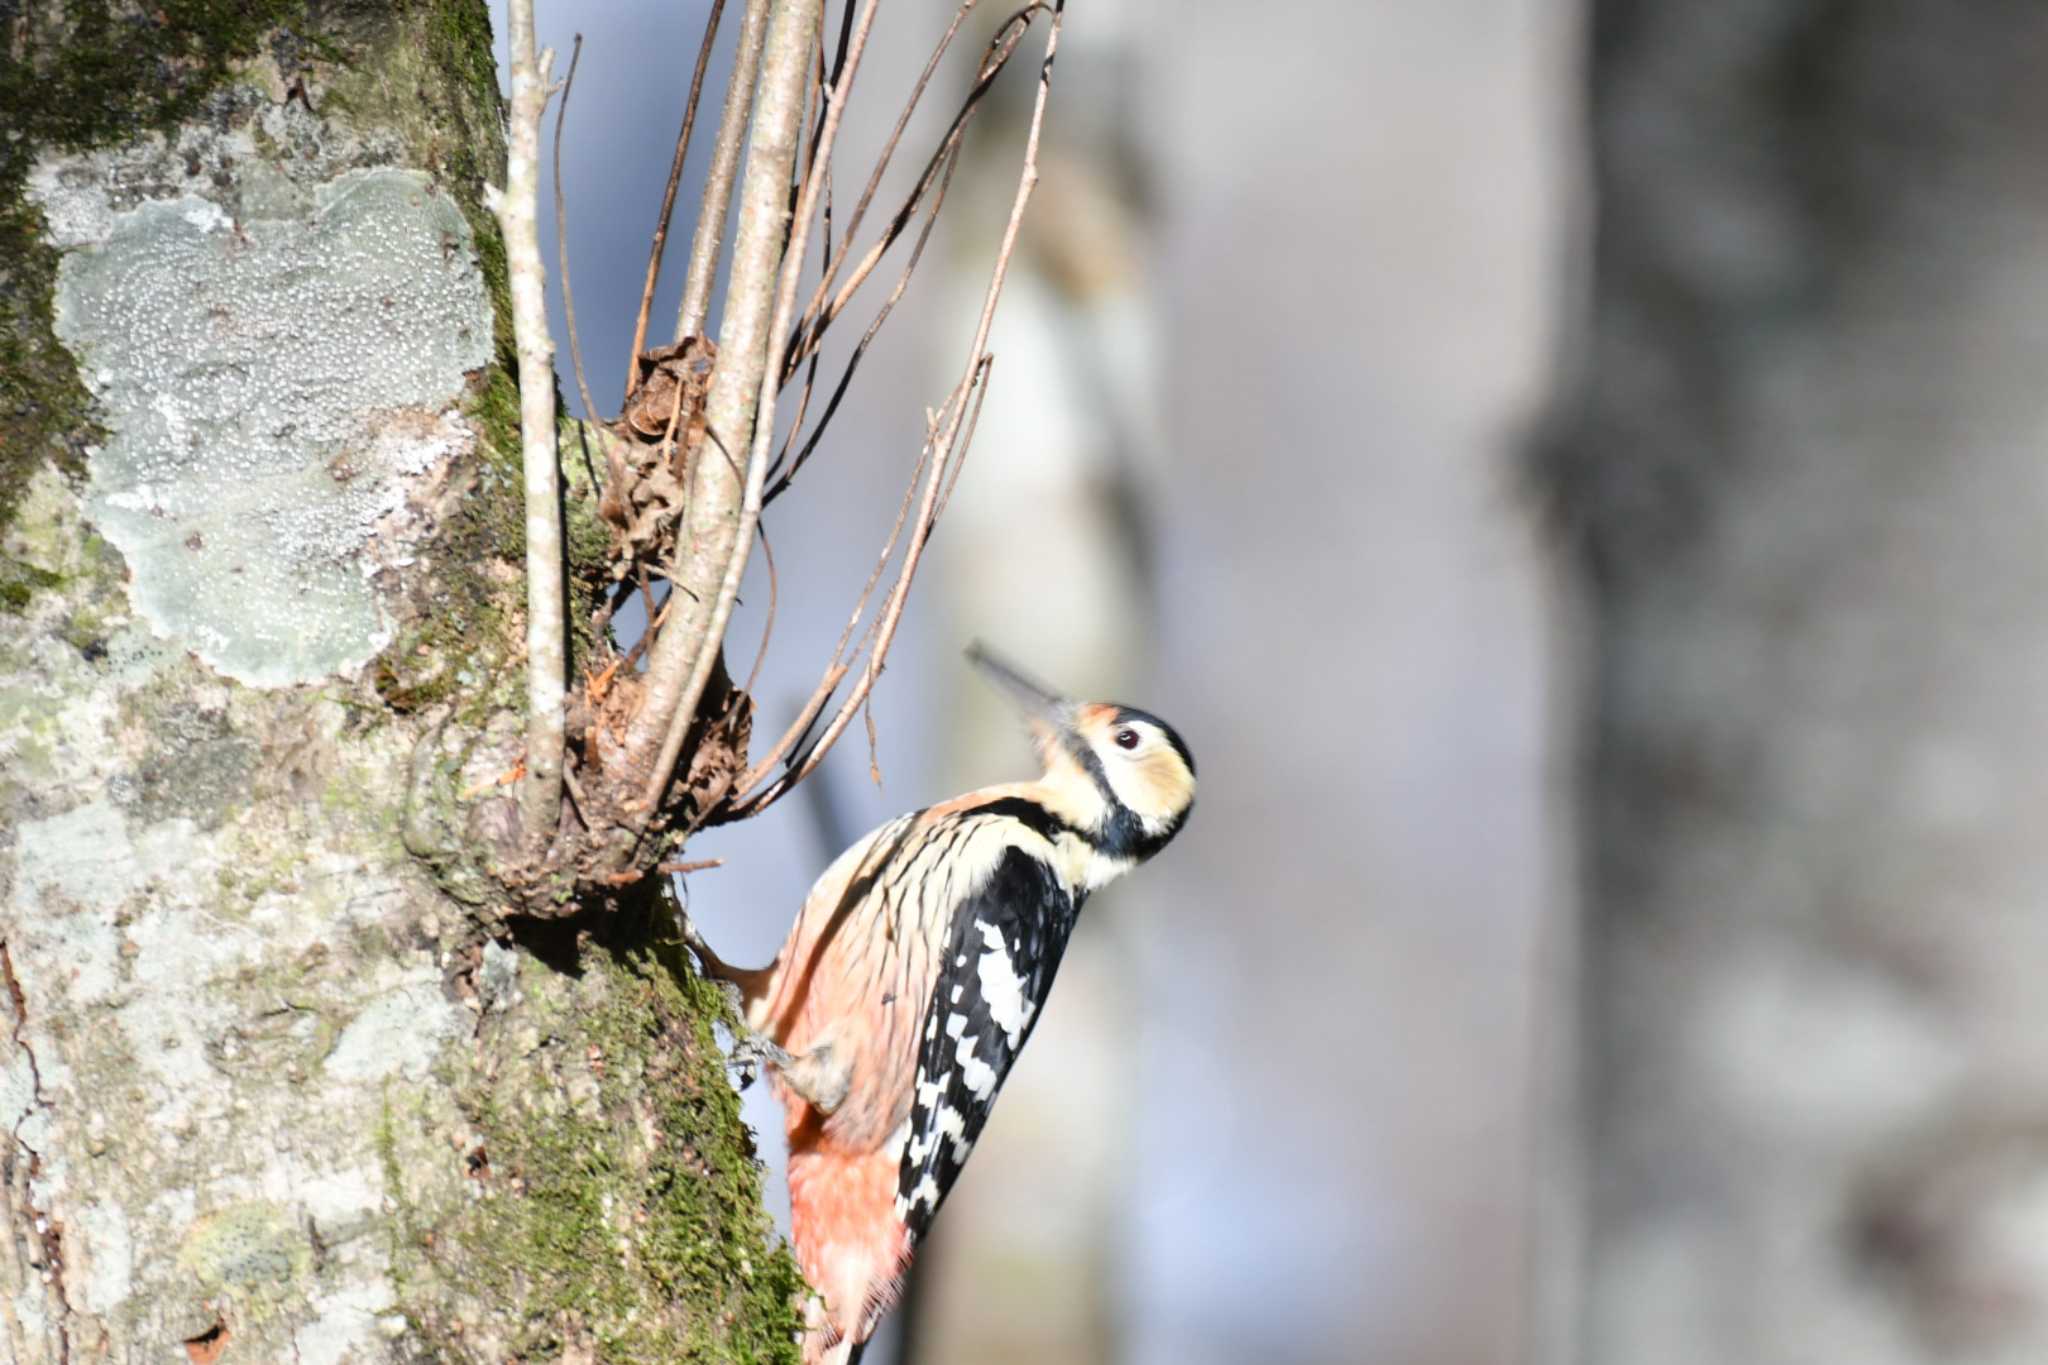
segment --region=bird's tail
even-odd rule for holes
[[[812,1145],[794,1137],[789,1164],[793,1242],[807,1281],[816,1293],[808,1312],[810,1330],[804,1340],[804,1365],[853,1365],[861,1346],[898,1295],[909,1256],[909,1237],[893,1210],[899,1157],[892,1151],[857,1153]]]

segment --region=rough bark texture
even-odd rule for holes
[[[507,827],[521,729],[519,472],[501,243],[478,194],[503,169],[498,97],[482,3],[440,0],[405,6],[194,0],[129,9],[82,1],[6,15],[9,47],[0,79],[0,671],[0,1356],[26,1362],[193,1361],[792,1359],[794,1267],[768,1240],[752,1151],[711,1032],[719,1003],[664,949],[665,908],[646,901],[536,926],[500,917],[472,847]],[[572,466],[567,512],[572,557],[601,564],[605,538]]]
[[[2048,993],[2047,841],[2048,538],[2042,513],[2048,409],[2041,342],[2048,325],[2047,13],[2025,4],[1619,0],[1594,6],[1599,225],[1591,359],[1580,416],[1552,469],[1562,513],[1583,538],[1592,597],[1594,707],[1587,991],[1591,1206],[1584,1360],[1619,1365],[2041,1361],[2048,1356]]]

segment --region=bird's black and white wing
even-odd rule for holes
[[[1012,845],[999,854],[988,880],[959,906],[926,1011],[895,1207],[914,1241],[927,1228],[965,1164],[1010,1069],[1037,1021],[1080,908],[1046,861]]]

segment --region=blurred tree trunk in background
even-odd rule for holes
[[[767,1244],[757,1168],[713,1035],[716,995],[670,973],[657,902],[527,926],[507,922],[471,848],[521,750],[523,518],[501,244],[480,190],[504,171],[500,104],[482,0],[305,5],[294,0],[194,0],[174,6],[36,5],[0,15],[0,805],[0,1360],[56,1362],[701,1361],[792,1359],[794,1265]],[[587,480],[568,494],[572,545],[593,529]]]
[[[1599,200],[1591,345],[1579,398],[1549,473],[1563,517],[1577,535],[1591,592],[1590,883],[1585,1000],[1589,1204],[1584,1359],[1601,1365],[2048,1360],[2048,467],[2048,97],[2048,11],[2030,4],[1633,0],[1594,5],[1594,124]]]
[[[1144,26],[1089,10],[1082,57],[1061,67],[1058,111],[1044,132],[1043,179],[1004,300],[994,383],[977,434],[973,469],[950,502],[934,602],[949,640],[983,636],[1063,690],[1166,707],[1146,669],[1156,642],[1149,517],[1159,460],[1153,397],[1160,349],[1142,267],[1149,229],[1137,199],[1148,173],[1133,139]],[[1140,1060],[1134,917],[1144,915],[1149,875],[1092,897],[1060,968],[1056,997],[1003,1093],[1003,1116],[977,1142],[975,1177],[961,1182],[924,1257],[918,1365],[970,1360],[986,1365],[1103,1365],[1121,1358],[1129,1326],[1115,1277],[1134,1136],[1123,1112]],[[1030,115],[1030,90],[1021,83],[998,90],[992,118],[952,195],[950,316],[971,317],[987,278],[982,265],[1004,227],[1004,184]],[[940,676],[957,684],[940,790],[963,789],[1033,767],[1028,737],[1008,702],[967,672],[950,666]],[[933,385],[956,363],[950,349],[940,350]]]

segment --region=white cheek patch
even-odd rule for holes
[[[1118,801],[1135,815],[1146,834],[1156,836],[1168,828],[1168,817],[1150,813],[1161,803],[1162,795],[1143,781],[1139,756],[1149,752],[1161,742],[1148,736],[1141,749],[1130,753],[1115,750],[1100,758],[1103,773]]]

